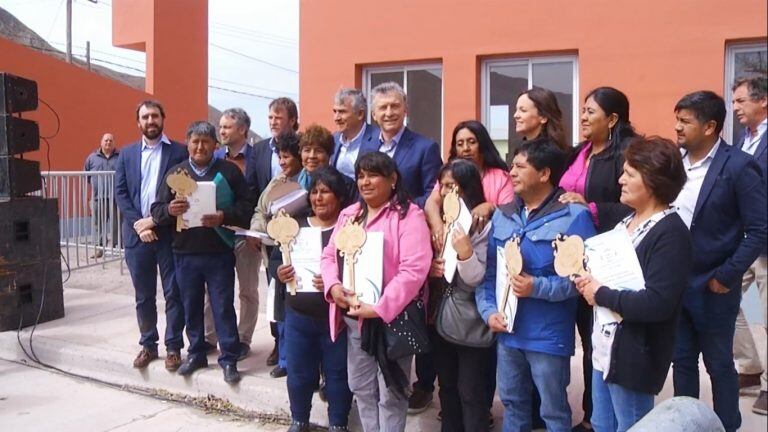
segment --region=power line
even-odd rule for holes
[[[262,87],[245,84],[213,77],[209,77],[210,80],[222,82],[223,83],[232,84],[244,87],[273,92],[280,94],[297,95],[297,93],[280,90],[276,90]]]
[[[210,43],[210,47],[211,46],[233,54],[241,56],[245,58],[277,68],[283,70],[294,73],[298,73],[298,71],[282,66],[254,57],[248,55],[219,45],[218,44]]]
[[[214,22],[210,25],[213,27],[217,27],[220,29],[243,34],[247,34],[266,39],[270,39],[277,42],[281,42],[294,45],[294,47],[297,43],[297,40],[290,38],[269,33],[259,31],[254,29],[235,26],[233,25]]]

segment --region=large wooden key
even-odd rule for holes
[[[459,199],[457,186],[454,186],[443,199],[443,210],[444,232],[444,240],[441,247],[440,256],[442,257],[445,251],[445,246],[450,239],[450,235],[455,223],[459,216],[461,208]]]
[[[175,172],[167,177],[166,182],[177,198],[189,198],[194,193],[197,188],[197,183],[193,180],[185,169],[181,168],[177,168]],[[177,223],[176,230],[179,232],[187,228],[182,215],[178,215],[177,218]]]
[[[276,216],[271,219],[267,225],[267,233],[273,240],[279,244],[282,255],[282,261],[284,265],[291,265],[291,259],[290,252],[296,237],[299,232],[299,226],[298,222],[287,214],[284,209],[280,209]],[[287,283],[291,295],[296,295],[297,288],[295,279]]]
[[[349,300],[351,305],[355,306],[359,305],[358,297],[355,290],[355,264],[357,257],[366,241],[366,233],[360,222],[354,222],[353,218],[349,218],[336,236],[335,241],[336,247],[340,254],[344,259],[344,266],[346,273],[349,277],[349,281],[345,281],[346,288],[354,293]]]
[[[520,238],[516,236],[506,242],[504,249],[505,257],[505,263],[507,270],[508,279],[503,296],[500,310],[507,321],[511,318],[506,315],[506,309],[509,299],[513,276],[518,275],[522,272],[523,266],[523,260],[520,248]]]
[[[584,276],[589,273],[586,266],[585,247],[583,239],[578,235],[568,236],[560,234],[552,243],[554,254],[554,267],[557,274],[562,277],[567,277],[572,280],[578,276]]]

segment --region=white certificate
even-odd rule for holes
[[[315,274],[320,274],[320,260],[322,252],[322,232],[321,228],[313,227],[305,227],[300,229],[293,246],[291,250],[291,260],[295,273],[297,284],[297,292],[304,292],[321,293],[313,286],[313,278]]]
[[[450,234],[446,239],[443,257],[445,261],[444,266],[444,277],[450,284],[454,278],[458,263],[458,258],[456,250],[453,247]],[[460,210],[458,218],[453,225],[453,229],[460,224],[465,233],[468,233],[472,223],[472,217],[471,213],[462,199],[459,199],[460,205]]]
[[[639,262],[632,242],[624,226],[590,238],[585,241],[585,254],[587,258],[587,264],[590,274],[603,285],[618,290],[631,290],[636,291],[645,289],[645,282]],[[596,319],[600,325],[615,322],[620,322],[622,319],[620,315],[606,308],[597,306],[595,310]]]
[[[197,182],[197,188],[188,199],[190,207],[182,216],[187,228],[199,227],[203,226],[201,220],[202,216],[216,213],[216,185],[213,181]]]
[[[503,247],[497,247],[497,252],[496,257],[497,261],[496,270],[496,281],[495,288],[497,307],[498,311],[503,313],[507,322],[507,331],[512,333],[513,331],[518,302],[518,298],[513,293],[511,287],[508,287],[509,283],[509,275],[506,263],[505,251]],[[503,310],[501,309],[504,301],[505,292],[508,296],[506,304]]]
[[[257,231],[249,230],[235,226],[225,226],[223,227],[233,231],[235,235],[240,236],[251,237],[260,239],[262,244],[268,246],[275,246],[274,240],[266,233],[261,232]]]
[[[377,304],[382,294],[383,274],[383,232],[366,232],[366,239],[356,260],[354,269],[355,277],[355,291],[359,301],[372,305]],[[348,281],[350,278],[348,271],[347,266],[343,266],[344,270],[343,281]],[[350,289],[349,285],[345,283],[345,288]]]
[[[275,305],[275,280],[276,279],[272,278],[269,283],[267,290],[267,296],[266,315],[267,321],[271,322],[275,321],[275,315],[274,311]]]

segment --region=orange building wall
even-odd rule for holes
[[[686,92],[707,88],[723,94],[726,41],[765,39],[768,14],[764,0],[652,0],[648,1],[574,0],[511,1],[505,0],[390,0],[386,2],[363,2],[352,0],[300,0],[300,95],[302,124],[318,122],[332,128],[331,113],[332,96],[340,86],[362,86],[362,66],[438,59],[443,67],[444,138],[449,141],[454,124],[469,118],[480,118],[481,62],[487,58],[569,53],[578,55],[579,101],[592,88],[603,85],[613,86],[627,93],[631,104],[631,120],[640,132],[672,136],[674,103]]]
[[[57,136],[50,140],[50,168],[46,160],[46,145],[41,139],[41,151],[30,153],[24,157],[41,161],[41,170],[82,170],[86,156],[97,148],[103,132],[113,132],[119,148],[141,137],[135,118],[135,106],[144,99],[155,98],[163,103],[167,115],[165,131],[170,138],[183,141],[185,129],[191,121],[207,118],[207,0],[113,0],[113,28],[115,44],[132,40],[138,44],[132,48],[147,47],[147,92],[142,92],[74,65],[0,38],[0,70],[37,81],[39,97],[53,107],[60,119],[60,130]],[[56,131],[56,120],[54,115],[42,102],[37,111],[22,115],[40,122],[40,134],[47,137]]]

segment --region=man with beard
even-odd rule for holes
[[[160,227],[152,220],[150,209],[163,180],[169,169],[187,159],[187,150],[182,144],[170,141],[163,131],[165,113],[163,107],[157,101],[147,100],[139,104],[136,111],[136,118],[142,134],[141,139],[125,147],[120,154],[115,175],[115,197],[122,216],[122,236],[124,241],[126,262],[131,276],[135,291],[137,317],[141,336],[139,342],[142,347],[133,364],[135,368],[143,369],[153,360],[158,358],[158,340],[156,298],[157,270],[159,266],[165,301],[166,330],[165,335],[166,354],[165,366],[168,371],[176,371],[181,363],[180,351],[183,347],[184,314],[179,291],[175,278],[171,246],[172,236],[171,227]]]

